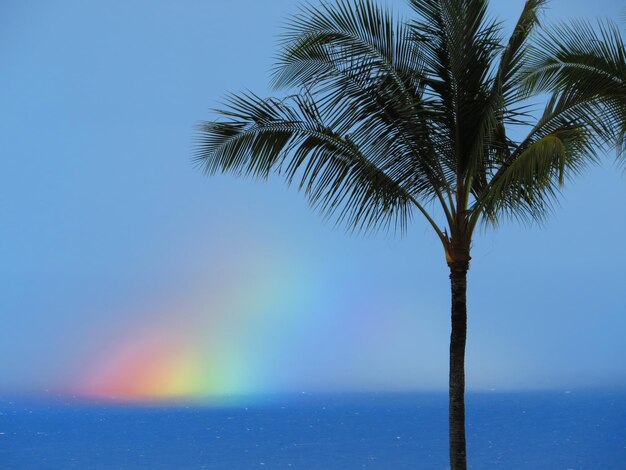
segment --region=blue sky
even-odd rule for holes
[[[296,319],[309,307],[307,348],[285,340],[285,354],[301,355],[306,365],[281,374],[275,389],[444,389],[447,373],[449,286],[442,250],[425,222],[416,217],[403,238],[383,234],[357,237],[327,223],[308,208],[304,197],[275,177],[264,183],[225,176],[206,179],[191,164],[195,124],[212,118],[211,110],[227,92],[248,89],[268,95],[269,72],[283,21],[298,9],[293,2],[135,0],[120,2],[59,0],[54,2],[8,0],[0,5],[0,144],[4,169],[0,189],[0,322],[0,392],[22,393],[61,388],[81,373],[83,360],[115,346],[101,337],[114,337],[128,325],[148,325],[152,320],[148,311],[198,295],[204,278],[218,276],[229,258],[262,251],[270,267],[275,257],[288,260],[310,302],[292,303]],[[625,287],[626,174],[614,166],[611,154],[602,163],[565,187],[560,207],[544,228],[504,225],[475,239],[469,289],[468,386],[475,389],[531,389],[626,385],[626,300]],[[577,17],[624,17],[620,1],[552,0],[544,22]],[[523,1],[493,2],[493,11],[510,24]],[[362,321],[386,326],[386,337],[376,341],[377,330],[359,331]],[[359,315],[364,304],[371,308],[365,321]],[[339,325],[346,331],[324,342]],[[400,0],[387,3],[406,12]],[[280,366],[267,359],[267,370]],[[352,331],[365,336],[355,341]]]

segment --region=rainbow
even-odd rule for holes
[[[275,378],[267,377],[267,361],[287,350],[295,329],[300,329],[306,320],[301,314],[296,318],[293,312],[302,311],[300,303],[307,301],[307,292],[313,292],[310,285],[305,290],[302,276],[285,257],[261,255],[249,251],[235,259],[211,259],[212,274],[197,284],[196,293],[182,304],[161,310],[128,315],[131,319],[137,317],[130,328],[126,325],[101,344],[96,358],[90,358],[69,391],[74,395],[96,399],[143,400],[215,397],[243,394],[263,393],[275,387]]]
[[[394,296],[381,296],[385,277],[368,269],[369,258],[364,258],[361,264],[336,263],[341,254],[332,253],[325,258],[277,244],[230,240],[197,257],[202,270],[190,276],[189,284],[135,303],[141,307],[128,307],[128,314],[101,312],[89,333],[81,332],[81,341],[90,345],[57,387],[59,393],[92,400],[143,401],[189,401],[218,402],[285,392],[296,393],[303,391],[406,390],[443,381],[442,368],[426,357],[437,339],[415,309],[415,300],[403,298],[387,286]],[[414,371],[420,367],[429,373],[418,376]]]

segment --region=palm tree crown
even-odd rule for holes
[[[296,182],[316,208],[358,230],[392,225],[403,230],[415,210],[424,214],[444,244],[449,257],[455,249],[465,248],[478,221],[497,222],[503,215],[535,221],[544,218],[567,174],[579,172],[587,162],[594,160],[598,141],[619,117],[625,107],[613,106],[614,114],[604,114],[603,125],[594,127],[588,118],[590,108],[603,112],[610,103],[597,101],[598,93],[606,94],[605,83],[585,79],[591,71],[585,67],[565,72],[563,67],[546,66],[561,51],[575,51],[567,41],[557,42],[558,33],[546,35],[536,48],[528,42],[538,23],[538,12],[547,0],[528,0],[508,42],[502,41],[500,24],[487,16],[487,0],[411,0],[417,19],[399,22],[389,11],[368,0],[340,0],[335,4],[306,7],[289,22],[273,77],[274,85],[296,91],[283,98],[262,98],[250,92],[228,97],[226,109],[216,110],[224,119],[204,123],[196,157],[207,173],[230,172],[266,177],[273,171],[284,175],[289,183]],[[555,92],[524,138],[514,141],[509,135],[510,127],[533,122],[526,100],[548,89]],[[445,223],[436,223],[424,206],[433,199],[440,204]],[[576,93],[564,92],[563,83],[576,84]],[[613,38],[622,55],[625,48],[619,36]]]

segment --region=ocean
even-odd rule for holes
[[[6,400],[0,402],[0,469],[216,469],[285,468],[308,469],[444,469],[448,468],[447,445],[447,398],[445,394],[411,394],[299,395],[265,397],[261,400],[240,401],[218,406],[180,404],[158,405],[88,404],[77,402],[34,403]],[[467,397],[467,428],[469,469],[594,469],[626,469],[626,393],[574,392],[540,393],[469,393]]]

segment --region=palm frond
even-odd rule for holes
[[[392,150],[379,141],[363,149],[348,136],[339,134],[323,122],[313,102],[305,97],[296,96],[289,100],[263,99],[251,93],[230,96],[225,109],[216,110],[225,120],[202,123],[196,153],[196,161],[208,175],[223,172],[267,178],[272,172],[282,174],[290,184],[296,181],[299,189],[307,195],[312,205],[328,217],[335,216],[338,222],[346,223],[351,229],[362,230],[393,227],[404,231],[410,215],[413,197],[403,186],[410,181],[411,175],[400,175],[396,166],[379,167],[375,162],[384,162],[384,156]]]
[[[471,187],[470,181],[476,174],[484,159],[483,147],[476,142],[483,137],[482,110],[487,106],[493,81],[492,73],[494,61],[500,49],[500,24],[487,16],[487,0],[414,0],[410,3],[419,16],[418,20],[412,23],[415,40],[420,43],[424,51],[426,69],[431,78],[427,83],[439,102],[442,111],[439,126],[444,136],[451,143],[451,154],[445,156],[454,167],[458,185]],[[475,119],[480,114],[482,119]]]
[[[380,7],[370,0],[341,0],[334,5],[324,4],[318,7],[308,6],[290,22],[279,59],[274,71],[274,85],[279,86],[299,87],[301,91],[312,96],[322,114],[344,132],[353,135],[369,133],[363,137],[371,140],[371,132],[377,129],[388,139],[393,138],[404,150],[403,158],[396,162],[400,165],[410,165],[416,178],[412,190],[419,188],[420,196],[429,197],[444,190],[453,181],[454,169],[438,156],[442,146],[437,145],[431,123],[438,112],[423,96],[424,80],[422,52],[418,44],[412,40],[405,22],[395,20],[391,12]]]
[[[597,151],[599,144],[593,129],[585,123],[585,103],[571,102],[568,96],[554,95],[546,106],[543,114],[524,140],[514,145],[511,153],[506,159],[501,161],[487,186],[478,197],[472,209],[473,226],[481,216],[485,223],[496,224],[501,213],[520,220],[542,222],[550,212],[562,185],[567,177],[580,173],[588,164],[597,162]]]
[[[530,60],[524,76],[524,85],[529,92],[553,91],[561,90],[575,100],[589,102],[588,109],[589,124],[593,125],[607,143],[615,144],[619,152],[623,153],[625,149],[626,125],[626,46],[617,27],[610,22],[601,22],[595,26],[586,21],[578,21],[571,24],[560,24],[544,32],[530,55]]]
[[[498,68],[497,79],[497,86],[502,87],[502,93],[507,97],[507,101],[519,100],[521,98],[517,89],[521,82],[521,73],[527,65],[528,57],[530,49],[529,42],[531,36],[539,25],[539,14],[549,1],[547,0],[528,0],[525,4],[507,45],[503,51]]]
[[[495,176],[488,189],[476,203],[471,211],[479,211],[485,223],[496,224],[502,215],[528,222],[541,222],[550,213],[566,177],[578,173],[585,166],[588,149],[586,145],[587,136],[583,129],[564,129],[545,136],[532,143]],[[473,214],[476,219],[479,214]]]
[[[407,80],[418,77],[419,52],[408,38],[404,22],[395,19],[391,11],[383,9],[371,0],[339,0],[334,4],[323,3],[318,7],[310,5],[302,7],[300,14],[294,16],[288,24],[282,42],[282,49],[274,70],[273,84],[278,87],[293,86],[301,87],[310,85],[328,73],[329,57],[334,67],[360,72],[363,78],[377,74],[382,74],[391,78],[400,93],[408,93],[405,99],[412,100]]]

